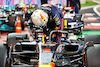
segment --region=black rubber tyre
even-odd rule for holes
[[[87,52],[86,50],[87,62],[87,67],[100,67],[100,44],[98,45],[93,44],[95,45],[91,47],[88,47]]]
[[[84,61],[88,63],[86,64],[87,66],[88,67],[100,67],[100,35],[84,35],[84,41],[85,39],[84,44],[86,44],[88,42],[90,42],[89,44],[87,44],[86,52],[86,58],[84,58],[88,61]],[[93,42],[92,44],[91,41]]]
[[[7,53],[7,49],[5,45],[1,43],[0,44],[0,67],[6,67],[6,63]]]
[[[21,22],[21,27],[23,31],[25,27],[23,22]]]
[[[10,15],[8,17],[8,25],[14,28],[15,27],[16,17],[18,17],[14,14]]]
[[[93,35],[88,34],[90,35],[85,35],[83,36],[85,41],[84,40],[84,45],[86,42],[93,41],[93,43],[97,43],[100,44],[100,35],[91,34]]]

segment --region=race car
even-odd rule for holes
[[[16,4],[16,9],[15,7],[16,11],[20,11],[24,13],[25,15],[25,21],[28,21],[29,20],[31,15],[32,15],[33,11],[37,9],[39,7],[35,4],[24,4],[24,6],[19,5],[21,4]],[[25,8],[27,9],[24,9]]]
[[[69,33],[73,33],[75,35],[81,35],[83,31],[84,26],[84,22],[81,20],[82,16],[82,14],[75,14],[75,8],[73,7],[64,7],[60,4],[56,4],[57,7],[61,10],[62,10],[62,11],[64,15],[64,30],[68,31]]]
[[[7,12],[15,11],[16,6],[11,6],[5,5],[2,7],[2,11],[3,10]]]
[[[9,15],[3,10],[1,10],[0,17],[0,30],[9,31],[9,30],[13,30],[13,27],[10,27],[8,24],[8,19],[7,15]]]
[[[19,66],[23,67],[27,66],[32,67],[67,67],[82,67],[87,66],[85,67],[95,66],[99,67],[100,66],[99,61],[100,63],[99,56],[99,52],[100,46],[93,46],[95,43],[99,43],[99,41],[98,37],[100,37],[100,35],[85,35],[84,38],[79,38],[76,40],[72,40],[68,38],[66,40],[66,36],[70,35],[69,34],[69,32],[65,30],[66,31],[56,30],[52,30],[49,35],[50,36],[45,36],[43,33],[43,29],[40,28],[31,23],[31,21],[29,21],[27,26],[28,26],[31,36],[32,34],[33,39],[34,40],[30,41],[28,36],[27,34],[19,33],[12,33],[8,34],[7,40],[6,42],[8,43],[4,44],[0,44],[0,61],[3,61],[0,64],[0,66],[4,67]],[[62,33],[61,43],[57,43],[52,41],[52,34],[54,33],[59,34],[57,33]],[[96,55],[97,55],[97,59],[95,59],[98,61],[97,66],[95,62],[93,63],[92,64],[91,60],[95,60],[94,57],[96,56],[92,53],[96,52],[97,52]],[[76,27],[81,26],[81,23],[77,23],[76,21]],[[48,40],[47,41],[45,44],[44,40]],[[93,55],[93,57],[88,57],[91,55]],[[73,23],[73,27],[75,26]],[[66,24],[65,25],[68,27]],[[68,42],[65,41],[67,40]],[[93,42],[91,42],[92,40]],[[94,44],[92,43],[94,42]],[[93,51],[94,49],[94,52]]]
[[[78,13],[80,14],[75,14],[75,8],[73,7],[63,7],[62,12],[63,10],[64,16],[64,18],[67,18],[73,20],[82,21],[81,18],[82,18],[82,14]]]
[[[74,35],[81,35],[83,31],[84,26],[84,22],[81,20],[82,16],[81,14],[75,14],[75,10],[74,12],[75,8],[73,7],[63,7],[62,11],[65,11],[64,16],[64,30],[68,31],[70,33],[74,33]]]
[[[25,25],[25,21],[28,21],[30,19],[31,15],[36,8],[37,10],[37,5],[33,5],[29,6],[31,5],[26,5],[26,8],[29,10],[22,12],[24,11],[20,11],[22,10],[22,6],[21,8],[18,4],[14,6],[8,6],[6,5],[1,7],[0,14],[0,30],[3,31],[12,31],[10,32],[15,31],[16,27],[16,23],[17,25],[16,20],[18,15],[20,17],[22,30],[24,30]]]
[[[30,41],[28,36],[26,35],[28,34],[16,33],[10,33],[7,38],[7,44],[0,44],[0,61],[3,61],[0,64],[0,66],[4,67],[6,66],[8,67],[16,65],[14,66],[20,66],[22,67],[27,66],[32,67],[30,66],[35,67],[35,66],[42,67],[67,67],[65,66],[74,67],[82,67],[86,66],[89,67],[94,66],[98,66],[96,67],[100,66],[99,61],[100,63],[99,57],[100,59],[99,55],[100,56],[98,52],[99,52],[100,48],[100,46],[96,43],[99,43],[100,37],[100,35],[85,35],[84,38],[79,38],[76,40],[70,40],[70,43],[67,43],[63,41],[62,42],[61,44],[53,43],[51,39],[52,37],[52,33],[57,32],[55,33],[59,33],[68,34],[68,32],[59,30],[55,30],[51,31],[49,38],[49,42],[47,43],[43,43],[42,40],[35,39],[32,41]],[[93,60],[98,61],[98,63],[94,62],[93,64],[92,61]],[[39,32],[39,30],[38,30],[34,32]],[[96,56],[99,59],[95,59]],[[90,56],[91,54],[92,56],[92,57]],[[40,33],[42,32],[41,30]],[[96,50],[91,50],[94,49]],[[96,47],[95,45],[96,44]]]
[[[10,31],[8,32],[12,31],[10,32],[15,31],[17,22],[18,21],[16,20],[18,15],[20,18],[22,30],[24,30],[24,23],[25,21],[23,17],[25,15],[21,12],[16,12],[18,11],[14,12],[10,12],[8,13],[4,11],[1,12],[0,21],[0,30],[3,31]]]

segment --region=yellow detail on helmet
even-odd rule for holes
[[[58,21],[59,20],[59,16],[58,18],[54,21]]]
[[[46,18],[43,14],[40,13],[41,18],[43,23],[45,22]]]

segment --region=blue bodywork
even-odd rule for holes
[[[5,7],[3,6],[2,10],[9,11],[15,10],[16,6],[7,6]]]
[[[14,30],[12,26],[11,28],[8,24],[5,24],[8,22],[4,22],[7,20],[3,20],[2,17],[8,17],[3,15],[1,18],[0,23],[0,30],[3,31],[10,31]],[[1,10],[10,12],[11,11],[15,10],[16,6],[3,6],[3,8]],[[9,16],[9,13],[7,14],[8,13],[4,13]]]
[[[5,22],[0,21],[0,26],[1,24],[0,30],[3,31],[9,31],[13,30],[13,27],[11,27],[6,24],[3,23]]]

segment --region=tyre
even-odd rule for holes
[[[6,63],[7,53],[7,49],[5,45],[0,43],[0,67],[6,67]]]
[[[85,58],[85,63],[87,64],[84,64],[88,67],[100,67],[100,35],[84,35],[84,41],[85,39],[84,44],[86,44],[86,46],[87,46],[85,50],[86,51]],[[85,43],[89,43],[87,44]],[[91,43],[91,41],[92,41],[92,42]]]
[[[24,30],[25,25],[24,27],[24,25],[23,14],[15,15],[17,14],[11,14],[13,15],[9,15],[8,20],[8,22],[9,20],[8,25],[14,28],[15,29],[16,24],[15,26],[16,22],[15,24],[17,16],[19,16],[20,17],[21,25],[22,30]]]
[[[100,67],[100,43],[99,45],[95,45],[94,43],[94,46],[88,47],[87,51],[86,52],[87,63],[87,67]]]
[[[25,27],[23,22],[21,22],[21,27],[23,31]]]
[[[14,28],[15,27],[16,17],[18,17],[14,14],[10,15],[8,17],[8,25]]]
[[[97,43],[100,44],[100,35],[97,35],[94,34],[90,35],[85,35],[83,36],[85,41],[84,40],[84,45],[86,42],[93,41],[93,43]]]

